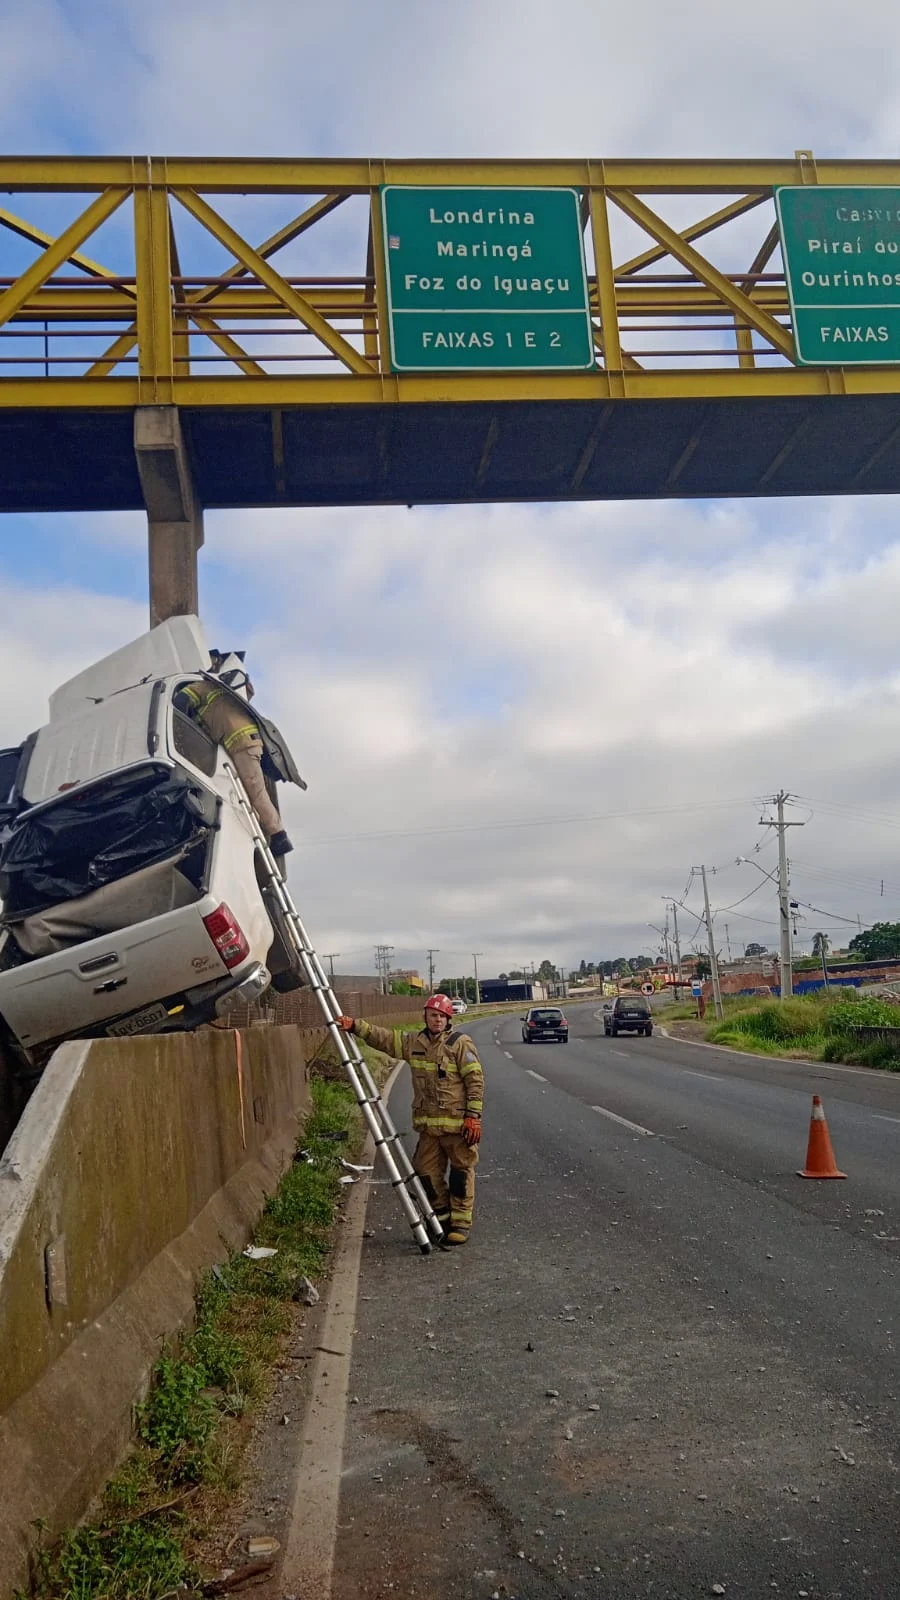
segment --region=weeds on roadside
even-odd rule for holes
[[[854,991],[841,987],[780,1000],[733,999],[723,1020],[708,1025],[707,1036],[711,1041],[764,1054],[801,1055],[819,1059],[847,1062],[900,1071],[900,1048],[889,1040],[859,1041],[852,1030],[858,1027],[896,1027],[900,1022],[899,1008],[872,997],[859,998]]]
[[[197,1292],[195,1326],[176,1348],[167,1348],[157,1362],[146,1399],[135,1409],[135,1448],[104,1492],[100,1510],[89,1523],[34,1553],[30,1593],[15,1600],[150,1600],[201,1580],[190,1555],[203,1524],[203,1501],[236,1486],[241,1444],[240,1420],[265,1397],[280,1340],[291,1324],[290,1301],[299,1276],[320,1276],[330,1247],[329,1233],[339,1192],[340,1154],[357,1140],[362,1126],[352,1095],[343,1083],[312,1080],[313,1110],[303,1129],[302,1146],[314,1160],[296,1159],[267,1203],[255,1233],[255,1243],[275,1248],[276,1256],[255,1262],[236,1252],[215,1274],[206,1274]]]

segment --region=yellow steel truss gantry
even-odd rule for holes
[[[681,399],[892,394],[900,392],[900,370],[894,367],[812,369],[796,367],[773,205],[773,189],[780,184],[900,185],[900,161],[819,161],[801,152],[788,161],[680,160],[431,161],[21,157],[0,159],[0,190],[20,198],[0,211],[0,408],[130,408],[143,404],[176,404],[192,408],[472,401]],[[435,186],[567,186],[580,191],[590,277],[597,366],[586,374],[396,374],[390,371],[385,333],[386,297],[378,192],[387,183]],[[266,217],[265,238],[254,244],[253,219]]]

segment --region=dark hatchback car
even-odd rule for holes
[[[559,1008],[545,1007],[531,1007],[523,1018],[523,1027],[522,1034],[523,1042],[530,1043],[548,1039],[556,1039],[564,1043],[568,1043],[568,1022]]]
[[[635,1031],[650,1037],[653,1031],[652,1014],[648,1000],[642,995],[623,995],[617,996],[609,1011],[605,1010],[603,1019],[605,1036],[614,1036],[623,1031]]]

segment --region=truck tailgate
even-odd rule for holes
[[[183,991],[191,983],[201,984],[228,974],[201,919],[213,908],[212,900],[205,898],[190,905],[0,973],[0,1013],[22,1044],[28,1047],[78,1031]]]

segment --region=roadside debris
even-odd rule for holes
[[[292,1296],[294,1300],[309,1306],[313,1306],[317,1304],[320,1298],[319,1293],[307,1276],[301,1276],[298,1280]]]
[[[275,1537],[267,1535],[259,1535],[250,1538],[247,1545],[248,1554],[252,1557],[264,1557],[274,1555],[280,1548],[280,1543]]]
[[[214,1596],[234,1591],[244,1584],[261,1575],[270,1572],[274,1564],[273,1558],[254,1560],[226,1576],[204,1583],[200,1592],[205,1596]]]
[[[267,1247],[248,1245],[242,1253],[245,1258],[256,1261],[270,1259],[278,1254],[278,1249],[271,1247]]]

